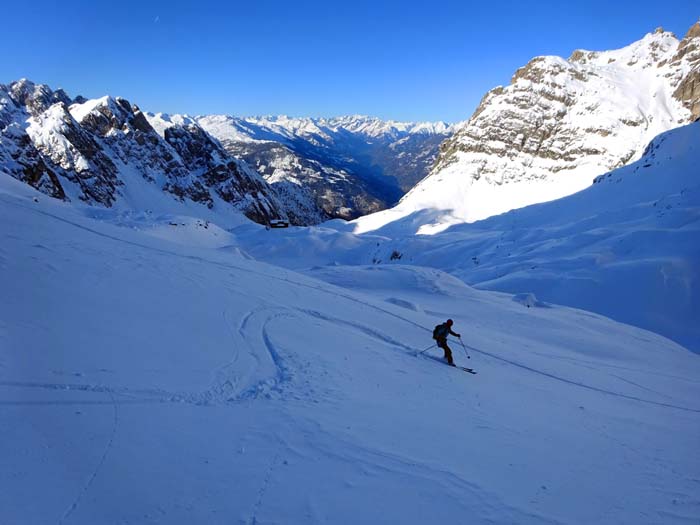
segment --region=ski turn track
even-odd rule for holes
[[[231,331],[232,336],[231,347],[235,350],[232,359],[213,372],[214,382],[207,388],[198,392],[169,391],[157,388],[117,387],[101,384],[45,382],[11,381],[0,381],[0,386],[44,390],[97,393],[110,395],[110,401],[82,400],[66,401],[2,401],[0,405],[23,405],[74,404],[97,405],[102,404],[114,406],[130,404],[157,404],[162,403],[204,405],[218,405],[248,401],[263,397],[280,397],[296,376],[290,365],[273,341],[270,328],[276,320],[295,317],[288,311],[277,308],[262,307],[251,311],[242,319],[237,333]],[[224,320],[230,328],[224,311]]]

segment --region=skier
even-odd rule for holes
[[[450,334],[461,339],[461,335],[452,331],[453,319],[449,319],[444,323],[436,326],[433,332],[433,337],[437,342],[438,347],[444,350],[444,357],[450,366],[455,366],[451,350],[447,344],[447,336]]]

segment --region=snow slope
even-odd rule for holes
[[[437,267],[481,288],[519,293],[532,293],[546,301],[582,308],[665,335],[696,352],[700,352],[700,173],[700,122],[661,135],[652,141],[642,159],[626,167],[601,175],[591,188],[564,199],[519,210],[470,225],[455,226],[431,242],[423,236],[411,237],[393,247],[414,263]]]
[[[310,270],[306,276],[250,259],[239,247],[235,233],[214,243],[221,230],[193,227],[153,232],[110,216],[90,218],[85,208],[52,200],[5,175],[0,178],[0,281],[4,299],[0,304],[0,523],[465,523],[691,523],[700,520],[700,452],[700,363],[696,356],[663,337],[585,312],[557,306],[527,308],[510,295],[475,290],[439,270],[405,266],[327,267]],[[454,344],[456,360],[479,369],[475,377],[414,354],[429,345],[431,326],[450,315],[470,348],[471,360]]]
[[[301,270],[309,265],[386,263],[393,264],[415,264],[437,268],[450,273],[479,288],[516,293],[533,293],[541,300],[585,309],[662,334],[696,352],[700,352],[700,178],[700,126],[699,122],[667,132],[654,139],[638,162],[599,176],[590,188],[566,198],[517,210],[476,223],[456,225],[436,235],[416,235],[424,225],[434,219],[438,211],[424,210],[392,222],[377,230],[357,236],[353,234],[370,216],[351,223],[329,222],[319,228],[278,233],[273,237],[258,237],[245,225],[238,230],[239,240],[254,257]]]

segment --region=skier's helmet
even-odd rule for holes
[[[446,323],[448,326],[452,326],[453,325],[453,321],[452,319],[448,319],[446,322]]]

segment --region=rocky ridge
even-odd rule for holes
[[[277,195],[260,176],[241,161],[232,157],[195,122],[175,123],[159,136],[140,109],[123,98],[104,97],[96,100],[71,99],[61,90],[52,91],[48,86],[35,84],[25,79],[6,85],[0,85],[0,169],[18,179],[53,197],[66,200],[79,200],[89,204],[111,207],[118,201],[126,198],[125,181],[133,176],[157,186],[177,199],[198,202],[209,208],[231,206],[255,221],[266,223],[270,218],[286,216]]]

